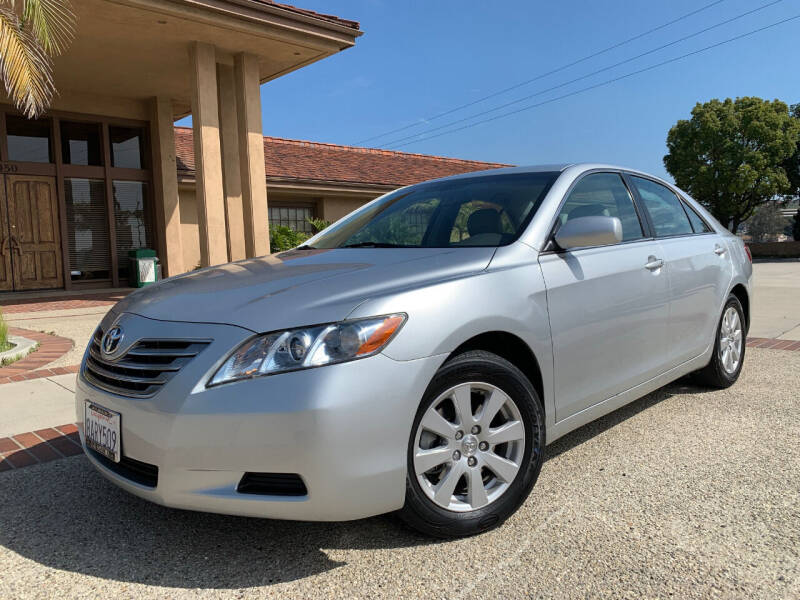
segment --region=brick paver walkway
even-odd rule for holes
[[[0,438],[0,472],[8,470],[21,468],[82,453],[79,437],[75,424],[67,424],[53,428],[48,428],[26,433],[18,434],[11,437]]]
[[[0,385],[17,382],[50,377],[61,375],[74,374],[78,373],[80,365],[71,365],[68,366],[38,369],[9,377],[0,377]]]
[[[783,350],[800,351],[800,341],[766,338],[751,338],[753,337],[747,339],[747,347],[763,348],[768,349],[778,349]]]
[[[57,310],[87,308],[112,305],[126,296],[130,291],[119,291],[106,294],[96,294],[63,298],[55,297],[44,297],[25,299],[12,299],[0,300],[0,309],[5,314],[52,311]]]
[[[32,377],[32,371],[42,368],[59,358],[72,349],[74,343],[70,339],[44,333],[19,328],[11,327],[8,333],[31,339],[39,343],[39,348],[22,359],[0,369],[0,384],[27,380],[42,377],[75,372],[71,370],[64,371],[64,367],[53,369],[45,369],[53,372]]]

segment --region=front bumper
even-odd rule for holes
[[[404,504],[407,447],[413,419],[422,395],[445,355],[410,361],[396,361],[382,355],[352,362],[205,388],[202,381],[214,371],[224,355],[253,333],[233,326],[159,322],[124,313],[121,318],[127,331],[145,332],[138,337],[146,337],[148,329],[157,329],[162,337],[211,337],[214,342],[150,399],[122,397],[93,387],[79,374],[76,391],[76,413],[83,442],[84,401],[89,400],[121,414],[122,455],[159,467],[156,487],[143,486],[110,470],[88,452],[89,459],[103,475],[120,487],[147,500],[177,508],[260,517],[305,520],[350,520],[396,510]],[[306,485],[308,495],[289,497],[237,493],[237,486],[245,472],[297,473]]]

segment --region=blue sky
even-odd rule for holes
[[[263,128],[267,135],[354,145],[370,137],[414,123],[557,68],[707,5],[713,0],[678,0],[511,2],[352,0],[348,1],[296,0],[298,6],[360,21],[364,33],[350,49],[262,86]],[[621,81],[458,132],[426,140],[424,125],[373,140],[363,145],[513,164],[586,161],[617,163],[665,176],[662,160],[668,130],[679,118],[687,118],[696,101],[749,95],[800,103],[800,78],[796,58],[800,18],[758,34]],[[723,0],[714,6],[669,27],[506,94],[428,123],[429,129],[563,83],[647,51],[771,2],[767,0]],[[681,43],[510,107],[506,111],[536,103],[681,55],[800,13],[799,0],[785,0],[765,9]],[[418,133],[407,145],[388,143]]]

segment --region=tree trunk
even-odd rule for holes
[[[731,222],[730,225],[730,231],[735,234],[737,233],[740,224],[740,220],[738,217],[734,217]]]

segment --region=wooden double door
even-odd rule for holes
[[[59,216],[55,182],[54,177],[18,175],[0,176],[0,291],[20,291],[63,287],[64,279]]]

